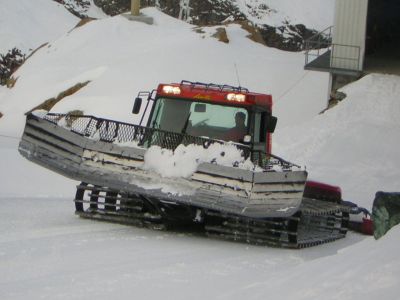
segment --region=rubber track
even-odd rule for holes
[[[283,219],[269,219],[259,220],[223,214],[216,212],[209,213],[210,221],[205,226],[208,236],[229,240],[238,241],[259,245],[266,245],[274,247],[294,248],[298,249],[305,248],[331,242],[344,237],[347,233],[348,215],[348,208],[334,203],[309,199],[304,199],[300,210],[294,217]]]
[[[83,184],[77,186],[77,192],[74,200],[76,208],[76,214],[83,218],[110,222],[122,224],[133,225],[139,227],[144,227],[159,230],[165,230],[166,228],[161,215],[153,212],[143,211],[143,200],[134,198],[121,196],[117,191],[104,187],[90,186]],[[87,193],[86,197],[90,197],[90,200],[85,200],[84,197],[86,191]],[[83,209],[83,204],[91,206],[89,208]]]
[[[256,219],[213,211],[205,211],[204,222],[204,228],[207,236],[259,245],[265,245],[275,247],[294,248],[299,249],[319,245],[345,237],[347,231],[348,217],[348,208],[338,204],[314,199],[304,198],[298,213],[288,218],[278,218]],[[143,209],[144,200],[130,197],[119,192],[108,188],[82,184],[77,186],[77,195],[74,201],[77,207],[76,214],[85,218],[138,226],[160,230],[167,230],[166,218],[160,213]],[[91,199],[85,200],[84,193]],[[83,210],[83,205],[91,206]]]

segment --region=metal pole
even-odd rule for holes
[[[139,16],[140,14],[139,9],[140,11],[140,0],[131,0],[131,14],[134,16]]]

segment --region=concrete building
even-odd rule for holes
[[[368,73],[376,72],[400,75],[400,0],[336,0],[334,22],[333,26],[306,41],[305,49],[306,57],[305,69],[309,70],[330,72],[330,91],[334,94],[336,90],[346,84],[355,80]]]

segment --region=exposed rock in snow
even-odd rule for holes
[[[70,12],[74,15],[81,19],[90,18],[102,18],[106,16],[94,3],[94,0],[53,0],[61,4]]]
[[[262,37],[266,45],[280,49],[292,51],[297,51],[302,50],[304,40],[319,32],[320,30],[330,26],[333,20],[333,6],[334,0],[310,0],[313,2],[305,5],[299,0],[282,0],[278,1],[272,0],[199,0],[195,1],[183,0],[178,1],[164,0],[141,0],[142,7],[151,6],[155,6],[164,12],[174,17],[199,26],[213,26],[228,22],[241,22],[245,21],[262,33]],[[100,7],[108,14],[113,16],[130,10],[130,0],[116,0],[112,1],[104,0],[94,0],[94,3]]]
[[[9,81],[13,73],[22,65],[25,60],[25,56],[20,52],[22,51],[16,48],[14,48],[10,50],[5,54],[6,55],[0,54],[0,85],[7,85],[7,87],[12,87],[13,84]],[[14,85],[16,80],[17,79],[14,79]]]

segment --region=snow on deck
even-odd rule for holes
[[[150,147],[147,151],[144,158],[144,169],[154,171],[164,177],[179,177],[188,178],[195,172],[201,163],[214,163],[221,166],[236,167],[240,169],[256,171],[262,171],[262,169],[254,165],[250,160],[243,157],[242,151],[237,148],[234,144],[230,143],[223,144],[215,143],[206,148],[198,145],[187,145],[189,146],[179,145],[174,151],[155,146]]]

